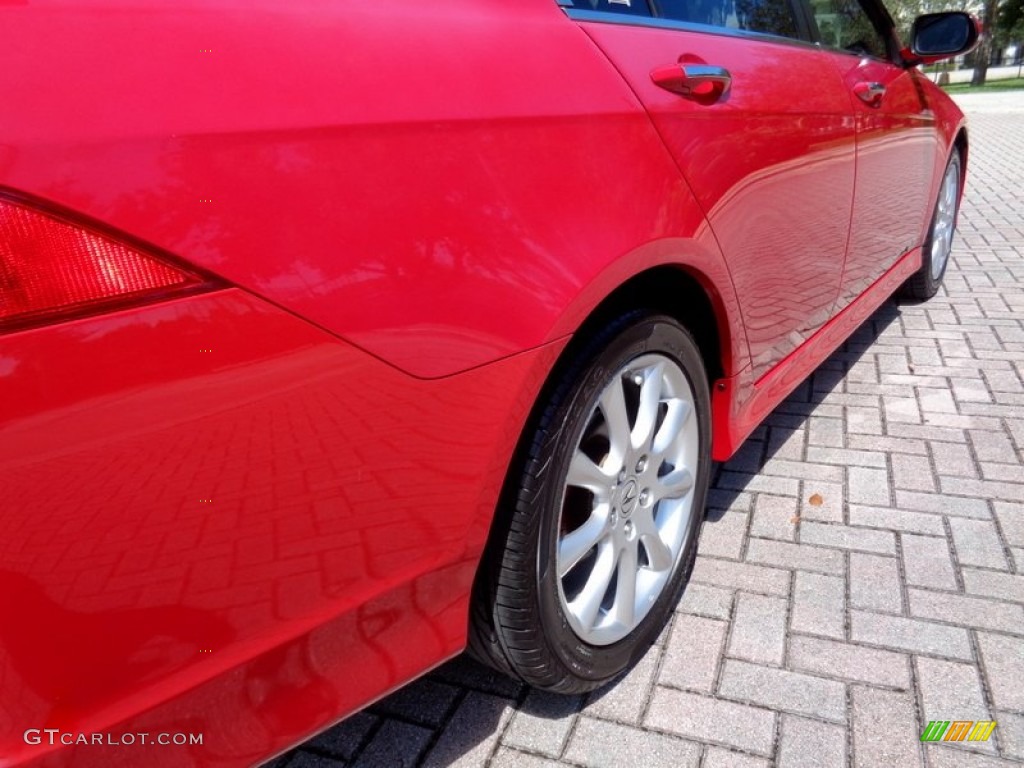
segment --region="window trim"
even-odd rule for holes
[[[631,15],[571,7],[564,7],[567,16],[576,21],[587,22],[606,23],[690,32],[740,38],[785,45],[792,45],[806,49],[822,50],[822,46],[809,39],[809,30],[805,20],[792,1],[787,0],[793,11],[799,32],[807,38],[793,38],[765,33],[669,19],[663,17]]]

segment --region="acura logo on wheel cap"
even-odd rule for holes
[[[638,496],[637,482],[631,478],[627,482],[623,488],[620,499],[620,506],[623,515],[628,516],[635,508]]]

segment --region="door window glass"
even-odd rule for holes
[[[887,58],[887,47],[884,39],[878,32],[871,20],[857,0],[810,0],[822,44],[831,48],[839,49],[860,55],[868,55],[883,59]]]
[[[792,5],[788,0],[657,0],[658,15],[666,18],[689,22],[795,38],[801,38]]]
[[[648,17],[652,15],[648,0],[572,0],[572,7],[575,9],[588,10]]]

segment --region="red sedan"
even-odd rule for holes
[[[915,66],[971,49],[978,30],[964,13],[921,17],[906,48],[877,0],[434,0],[195,2],[39,0],[0,7],[0,765],[244,765],[273,756],[465,649],[534,687],[574,693],[606,683],[646,650],[683,590],[693,562],[712,460],[726,460],[764,416],[897,289],[921,300],[938,291],[948,259],[969,149],[963,115]]]

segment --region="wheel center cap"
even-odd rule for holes
[[[629,516],[637,505],[639,494],[638,484],[634,478],[629,478],[623,486],[620,495],[620,508],[623,516]]]

